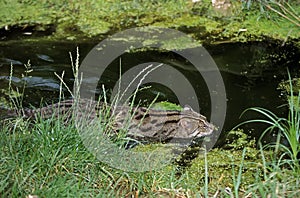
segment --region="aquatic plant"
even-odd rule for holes
[[[300,113],[299,109],[300,99],[300,91],[298,92],[298,96],[295,96],[293,92],[293,87],[291,78],[288,72],[289,77],[290,87],[290,95],[288,98],[288,109],[289,111],[288,118],[279,117],[269,110],[259,107],[255,107],[247,109],[242,113],[242,115],[247,111],[255,111],[266,117],[266,119],[255,119],[246,121],[237,126],[239,126],[243,124],[257,122],[269,124],[270,126],[264,130],[260,138],[260,140],[266,135],[270,132],[275,132],[277,129],[278,140],[275,144],[273,143],[268,144],[267,147],[274,147],[277,149],[282,149],[283,153],[279,158],[280,161],[285,162],[300,171],[299,163],[300,145],[299,140],[300,142]],[[281,136],[287,141],[287,145],[286,145],[280,141]],[[286,155],[290,160],[283,160]]]

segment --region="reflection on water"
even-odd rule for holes
[[[249,107],[259,106],[270,109],[276,113],[284,114],[284,110],[277,108],[285,102],[279,97],[280,93],[277,89],[278,82],[286,76],[286,67],[296,66],[299,61],[298,52],[292,48],[287,47],[283,48],[273,44],[258,43],[240,44],[225,44],[214,46],[207,46],[206,48],[210,53],[220,69],[226,87],[228,107],[224,131],[229,130],[242,121],[239,117],[244,110]],[[76,47],[79,46],[81,61],[96,43],[92,42],[79,43],[67,42],[31,42],[13,41],[0,43],[0,89],[4,90],[8,88],[9,77],[10,73],[10,65],[13,64],[13,69],[12,86],[21,88],[26,83],[24,102],[24,106],[34,105],[39,106],[41,101],[48,103],[58,100],[61,82],[54,73],[61,76],[64,70],[64,80],[68,86],[72,88],[72,84],[74,80],[69,53],[70,51],[75,58]],[[210,113],[210,97],[205,83],[190,63],[173,53],[152,52],[138,52],[134,54],[125,54],[119,59],[112,62],[101,78],[100,84],[105,84],[106,89],[112,89],[119,78],[120,61],[123,72],[136,65],[147,62],[161,62],[172,66],[185,75],[195,89],[201,108],[201,113],[209,117]],[[159,100],[167,100],[171,102],[178,102],[177,98],[171,90],[166,87],[154,83],[151,88],[145,90],[138,94],[138,98],[142,103],[147,104],[159,94]],[[24,64],[28,63],[29,59],[32,71],[26,75]],[[90,83],[95,82],[96,78],[85,79],[85,83]],[[66,97],[71,97],[65,88],[64,90]],[[3,99],[4,94],[0,95]],[[245,115],[244,119],[248,119]],[[101,86],[98,91],[100,92]]]

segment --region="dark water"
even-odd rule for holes
[[[223,131],[224,133],[244,120],[257,116],[250,113],[240,119],[241,113],[247,108],[257,106],[267,108],[280,115],[284,116],[286,112],[284,108],[277,108],[281,105],[285,103],[284,97],[280,97],[280,91],[277,89],[278,83],[287,78],[287,67],[293,72],[299,64],[299,51],[291,46],[287,45],[283,46],[271,42],[267,43],[255,42],[250,43],[222,44],[211,46],[204,46],[208,51],[220,69],[225,84],[227,97],[227,112],[225,124]],[[78,45],[80,52],[80,60],[82,61],[86,54],[98,43],[93,41],[87,42],[72,42],[24,41],[20,40],[16,41],[10,41],[0,42],[0,80],[1,98],[8,98],[4,94],[8,87],[10,71],[10,64],[13,63],[13,71],[12,86],[21,89],[26,83],[24,102],[24,106],[34,105],[39,107],[41,102],[48,103],[58,100],[60,87],[60,80],[56,77],[54,73],[60,75],[65,71],[64,79],[67,85],[72,87],[74,79],[71,66],[69,52],[71,52],[75,60],[76,54],[76,48]],[[201,76],[190,63],[176,54],[169,52],[145,51],[147,52],[126,53],[111,63],[102,76],[99,84],[104,84],[106,89],[111,90],[119,78],[119,70],[121,62],[123,72],[138,64],[149,62],[159,62],[168,64],[180,71],[192,84],[196,92],[201,108],[200,112],[210,118],[210,99],[208,91],[204,81]],[[151,88],[145,90],[138,95],[137,99],[148,105],[160,92],[158,100],[178,103],[178,99],[172,91],[165,86],[153,83]],[[248,129],[254,128],[253,135],[258,137],[263,128],[256,125],[249,125]],[[31,72],[26,75],[24,64],[30,60]],[[66,88],[63,89],[66,97],[71,97]]]

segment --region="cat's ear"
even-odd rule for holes
[[[184,107],[185,112],[186,111],[191,111],[194,110],[190,107],[192,106],[186,105]]]

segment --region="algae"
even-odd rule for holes
[[[284,18],[269,10],[261,11],[256,6],[246,9],[239,3],[234,3],[229,15],[225,16],[215,11],[208,0],[204,0],[200,3],[194,3],[182,0],[176,1],[172,0],[164,1],[145,1],[141,0],[131,1],[81,1],[77,0],[69,1],[60,1],[56,0],[50,2],[46,0],[34,1],[20,1],[14,0],[9,2],[5,1],[0,2],[0,29],[4,32],[10,31],[14,27],[18,27],[21,31],[24,27],[31,26],[35,27],[40,30],[47,29],[50,24],[57,28],[50,37],[58,38],[65,38],[73,40],[83,37],[95,37],[133,27],[150,26],[155,26],[178,29],[190,34],[200,40],[205,41],[219,41],[223,40],[238,41],[247,41],[260,40],[266,37],[282,40],[290,39],[294,40],[299,38],[299,27]],[[299,12],[300,8],[299,4],[292,5],[295,12]]]

